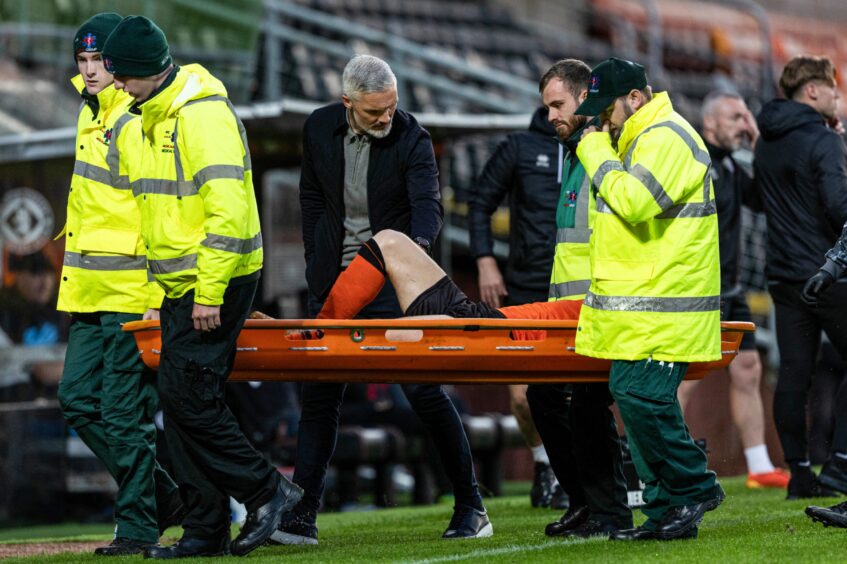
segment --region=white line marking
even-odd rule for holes
[[[480,549],[461,554],[425,559],[402,561],[408,564],[433,564],[443,562],[453,562],[465,560],[476,560],[482,558],[524,552],[540,551],[554,548],[558,548],[590,542],[608,542],[604,536],[590,539],[573,539],[554,541],[548,541],[538,545],[508,545],[500,548],[484,549]],[[458,539],[444,542],[461,543],[464,541]],[[468,539],[463,542],[473,542],[474,539]]]

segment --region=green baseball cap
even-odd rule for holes
[[[613,57],[602,62],[592,69],[589,81],[587,97],[577,109],[575,113],[578,115],[595,116],[599,115],[613,103],[615,99],[628,93],[634,89],[644,89],[648,84],[645,70],[642,65],[626,60]]]

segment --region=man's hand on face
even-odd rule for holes
[[[746,130],[745,132],[750,144],[750,148],[755,147],[756,142],[759,136],[759,132],[756,120],[752,113],[748,109],[745,116],[746,126]]]
[[[194,324],[194,328],[201,331],[208,332],[213,330],[221,326],[220,310],[220,306],[208,306],[195,303],[193,307],[192,316]]]
[[[602,123],[602,129],[597,127],[596,125],[589,125],[584,128],[581,136],[581,140],[585,138],[588,135],[592,133],[601,131],[605,133],[610,133],[611,129],[611,123],[607,120]]]

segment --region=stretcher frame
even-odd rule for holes
[[[451,319],[322,320],[247,320],[238,338],[234,368],[229,379],[233,381],[304,381],[467,384],[478,383],[522,383],[603,382],[608,380],[610,361],[577,355],[574,348],[577,320]],[[696,362],[690,364],[686,379],[698,379],[713,371],[725,368],[737,354],[743,333],[755,331],[755,324],[746,322],[722,322],[721,327],[722,359],[712,362]],[[143,361],[150,368],[157,369],[161,350],[161,335],[158,321],[138,321],[125,324],[123,330],[133,333]],[[294,340],[286,338],[287,330],[320,329],[324,334],[320,339]],[[513,330],[544,330],[547,336],[542,340],[514,340],[510,335]]]

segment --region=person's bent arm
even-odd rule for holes
[[[440,192],[438,180],[438,172],[430,136],[425,130],[421,129],[407,157],[405,174],[411,211],[411,226],[410,235],[412,239],[423,238],[433,246],[441,230],[443,222],[443,209],[440,199]]]
[[[476,258],[478,271],[480,297],[482,301],[493,307],[499,307],[503,296],[508,295],[502,274],[493,255],[493,239],[491,225],[491,217],[516,181],[515,174],[517,148],[511,136],[499,144],[485,166],[469,197],[469,206],[468,217],[471,253]]]
[[[701,160],[708,162],[708,155],[704,149],[697,148],[702,157],[696,160],[692,158],[691,150],[682,138],[668,128],[659,127],[638,136],[637,143],[629,163],[625,166],[612,146],[609,132],[595,132],[587,134],[578,145],[577,154],[592,182],[598,188],[598,194],[619,217],[633,225],[652,219],[679,203],[688,201],[693,195],[693,190],[702,190],[703,183],[694,179],[702,179],[706,173],[706,166]],[[703,201],[700,197],[694,201]]]

